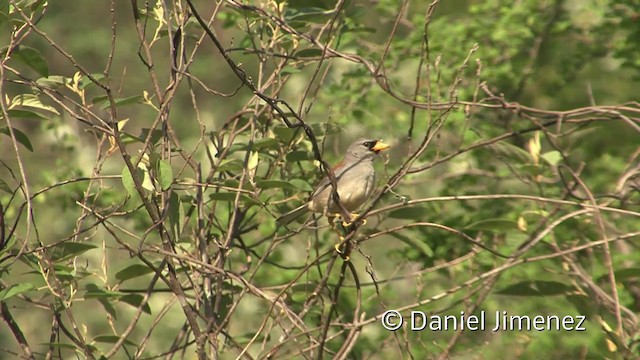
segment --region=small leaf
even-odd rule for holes
[[[556,166],[562,159],[562,156],[560,152],[553,150],[555,151],[550,151],[545,153],[541,155],[542,159],[544,160],[552,166]]]
[[[276,180],[258,180],[256,183],[260,188],[265,189],[289,189],[296,188],[295,186],[290,183],[286,181]]]
[[[176,192],[172,192],[170,197],[169,204],[169,210],[168,214],[169,226],[171,230],[174,239],[179,239],[181,234],[184,218],[184,211],[178,195]]]
[[[123,106],[133,104],[137,104],[142,103],[144,99],[143,95],[137,95],[133,96],[124,98],[115,98],[114,101],[115,106]],[[102,110],[106,109],[110,107],[110,102],[105,99],[103,99],[104,103],[101,107]],[[96,100],[95,98],[94,101]]]
[[[536,131],[533,138],[529,139],[528,146],[529,153],[531,156],[533,160],[534,164],[538,165],[539,163],[539,159],[541,148],[540,136],[540,132]]]
[[[26,134],[25,134],[21,131],[13,127],[13,131],[16,141],[26,147],[29,151],[33,152],[33,148]],[[0,128],[0,133],[3,133],[10,137],[11,137],[11,135],[8,127],[2,127],[4,128]]]
[[[130,97],[122,98],[115,98],[114,101],[115,105],[120,106],[131,104],[142,103],[144,99],[144,95],[135,95]]]
[[[4,180],[0,179],[0,190],[2,190],[10,194],[12,194],[12,189],[10,187]]]
[[[514,284],[497,291],[497,293],[502,295],[525,296],[543,296],[562,295],[566,295],[575,289],[573,287],[560,282],[536,280],[529,281],[525,281]]]
[[[104,289],[99,287],[96,284],[90,283],[85,286],[86,291],[84,295],[85,299],[94,298],[118,298],[127,294],[122,292],[116,291],[108,291]]]
[[[216,192],[218,193],[213,193],[208,196],[212,200],[230,202],[234,202],[236,198],[236,193],[230,192]],[[239,194],[239,200],[245,203],[258,205],[262,205],[260,202],[244,194]]]
[[[107,102],[108,102],[108,96],[106,95],[102,95],[96,97],[91,100],[91,103],[95,105],[99,104],[103,104]]]
[[[310,152],[296,150],[298,151],[293,151],[288,153],[286,156],[286,161],[289,162],[306,161],[315,160],[314,155]]]
[[[91,244],[80,243],[74,242],[65,242],[55,247],[55,252],[53,257],[55,261],[59,261],[71,258],[80,255],[85,252],[94,249],[98,246]]]
[[[129,194],[133,196],[137,195],[138,193],[136,189],[134,180],[127,166],[124,166],[122,173],[122,181],[123,185]],[[138,181],[142,181],[144,177],[144,172],[141,168],[136,168],[135,175]]]
[[[20,61],[30,67],[34,70],[41,76],[46,77],[49,75],[48,66],[45,60],[42,56],[39,51],[33,48],[21,45],[15,49],[12,55],[12,57]]]
[[[12,297],[25,292],[35,289],[34,285],[30,283],[21,283],[13,285],[0,291],[0,301],[4,301]]]
[[[103,307],[105,311],[109,314],[115,319],[117,319],[117,313],[115,307],[110,303],[108,299],[98,297],[96,299]]]
[[[247,164],[248,170],[253,170],[257,167],[259,160],[259,153],[257,152],[251,152]]]
[[[527,230],[528,224],[526,220],[523,216],[519,216],[521,217],[518,217],[517,224],[519,230],[523,232],[526,232]]]
[[[503,219],[488,219],[475,222],[465,227],[465,229],[476,230],[480,230],[498,232],[503,232],[513,230],[518,230],[518,224],[514,221]]]
[[[168,161],[164,160],[158,160],[158,170],[157,168],[158,175],[158,180],[162,190],[166,190],[169,189],[173,181],[173,174],[171,165]]]
[[[121,131],[123,132],[120,132],[120,137],[124,144],[126,145],[134,143],[144,143],[144,140],[138,137],[132,135],[126,132]]]
[[[217,171],[221,172],[224,171],[242,171],[243,163],[241,160],[237,159],[227,159],[222,161],[218,167]]]
[[[31,94],[20,94],[13,98],[10,104],[10,108],[15,108],[16,106],[20,107],[24,107],[41,110],[47,112],[53,113],[59,116],[59,112],[53,107],[48,105],[43,104],[39,98],[35,95]]]
[[[285,66],[280,72],[281,75],[284,75],[298,73],[302,70],[300,70],[292,66]]]
[[[92,339],[96,342],[114,344],[120,340],[119,336],[113,335],[98,335],[100,336],[96,336]],[[126,339],[125,338],[124,343],[131,346],[136,346],[138,345]]]
[[[301,58],[320,57],[323,53],[321,49],[313,48],[307,48],[309,49],[304,49],[295,53],[295,56]]]
[[[44,342],[46,343],[41,343],[38,345],[43,345],[49,347],[51,347],[55,349],[65,349],[78,350],[77,347],[71,344],[64,343],[50,342]]]
[[[158,129],[151,130],[148,128],[143,128],[138,138],[141,139],[141,142],[145,142],[142,140],[145,139],[145,141],[151,131],[151,144],[155,145],[156,144],[162,139],[163,135],[163,134],[162,130],[158,130]]]
[[[132,264],[119,271],[115,275],[116,279],[122,282],[138,277],[146,275],[153,272],[153,270],[147,266],[142,264]]]
[[[264,138],[255,141],[252,146],[255,150],[266,148],[277,149],[279,145],[279,143],[276,139],[272,138]]]
[[[297,129],[293,129],[285,126],[275,126],[272,130],[276,136],[284,142],[287,143],[292,141],[294,136],[295,136],[299,133]]]
[[[19,118],[40,119],[46,119],[47,117],[42,114],[39,113],[39,112],[27,109],[11,109],[7,111],[7,112],[10,118]]]
[[[123,302],[132,306],[136,308],[140,307],[144,298],[142,295],[138,294],[127,294],[129,295],[122,296],[118,301]],[[151,314],[151,310],[148,304],[149,303],[145,303],[142,309],[145,313],[150,314]]]
[[[57,75],[53,75],[51,76],[43,77],[35,81],[40,86],[52,89],[56,89],[61,87],[65,85],[68,79],[63,76]]]
[[[79,88],[84,90],[87,86],[91,85],[95,85],[95,84],[90,78],[86,76],[82,76],[82,77],[79,82]],[[100,73],[93,73],[95,74],[91,74],[91,75],[95,80],[100,81],[104,80],[106,78],[104,74]],[[107,99],[106,95],[104,98]]]
[[[309,182],[305,180],[301,179],[293,179],[289,181],[290,184],[299,189],[303,191],[307,191],[309,192],[313,191],[313,189]]]

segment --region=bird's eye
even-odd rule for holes
[[[374,142],[370,141],[367,141],[363,143],[364,146],[370,149],[374,146]]]

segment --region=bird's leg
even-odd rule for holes
[[[337,226],[336,217],[338,217],[341,215],[339,214],[328,214],[327,217],[330,224],[332,228],[341,239],[343,238],[343,236],[342,232]]]
[[[351,248],[350,247],[346,241],[344,241],[344,237],[340,236],[340,242],[335,245],[334,247],[336,251],[345,261],[349,261],[350,257]]]
[[[331,226],[338,236],[340,240],[337,244],[334,245],[334,248],[339,255],[346,261],[349,261],[350,257],[351,248],[345,241],[345,235],[347,231],[348,226],[345,226],[345,221],[337,221],[336,218],[342,219],[342,215],[339,213],[331,213],[327,214],[328,220]],[[339,228],[338,223],[342,223],[343,227]]]

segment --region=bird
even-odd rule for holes
[[[340,202],[349,213],[357,210],[369,199],[374,189],[376,179],[373,161],[380,152],[391,147],[377,139],[360,138],[351,144],[347,149],[342,161],[332,168],[336,179],[337,190]],[[328,177],[324,177],[317,186],[306,203],[280,216],[276,221],[277,226],[284,226],[310,211],[332,217],[339,216],[340,207],[334,202],[331,183]]]

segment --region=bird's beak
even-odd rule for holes
[[[377,141],[375,145],[371,148],[371,150],[377,153],[379,152],[387,149],[391,147],[389,145],[384,143],[381,141]]]

